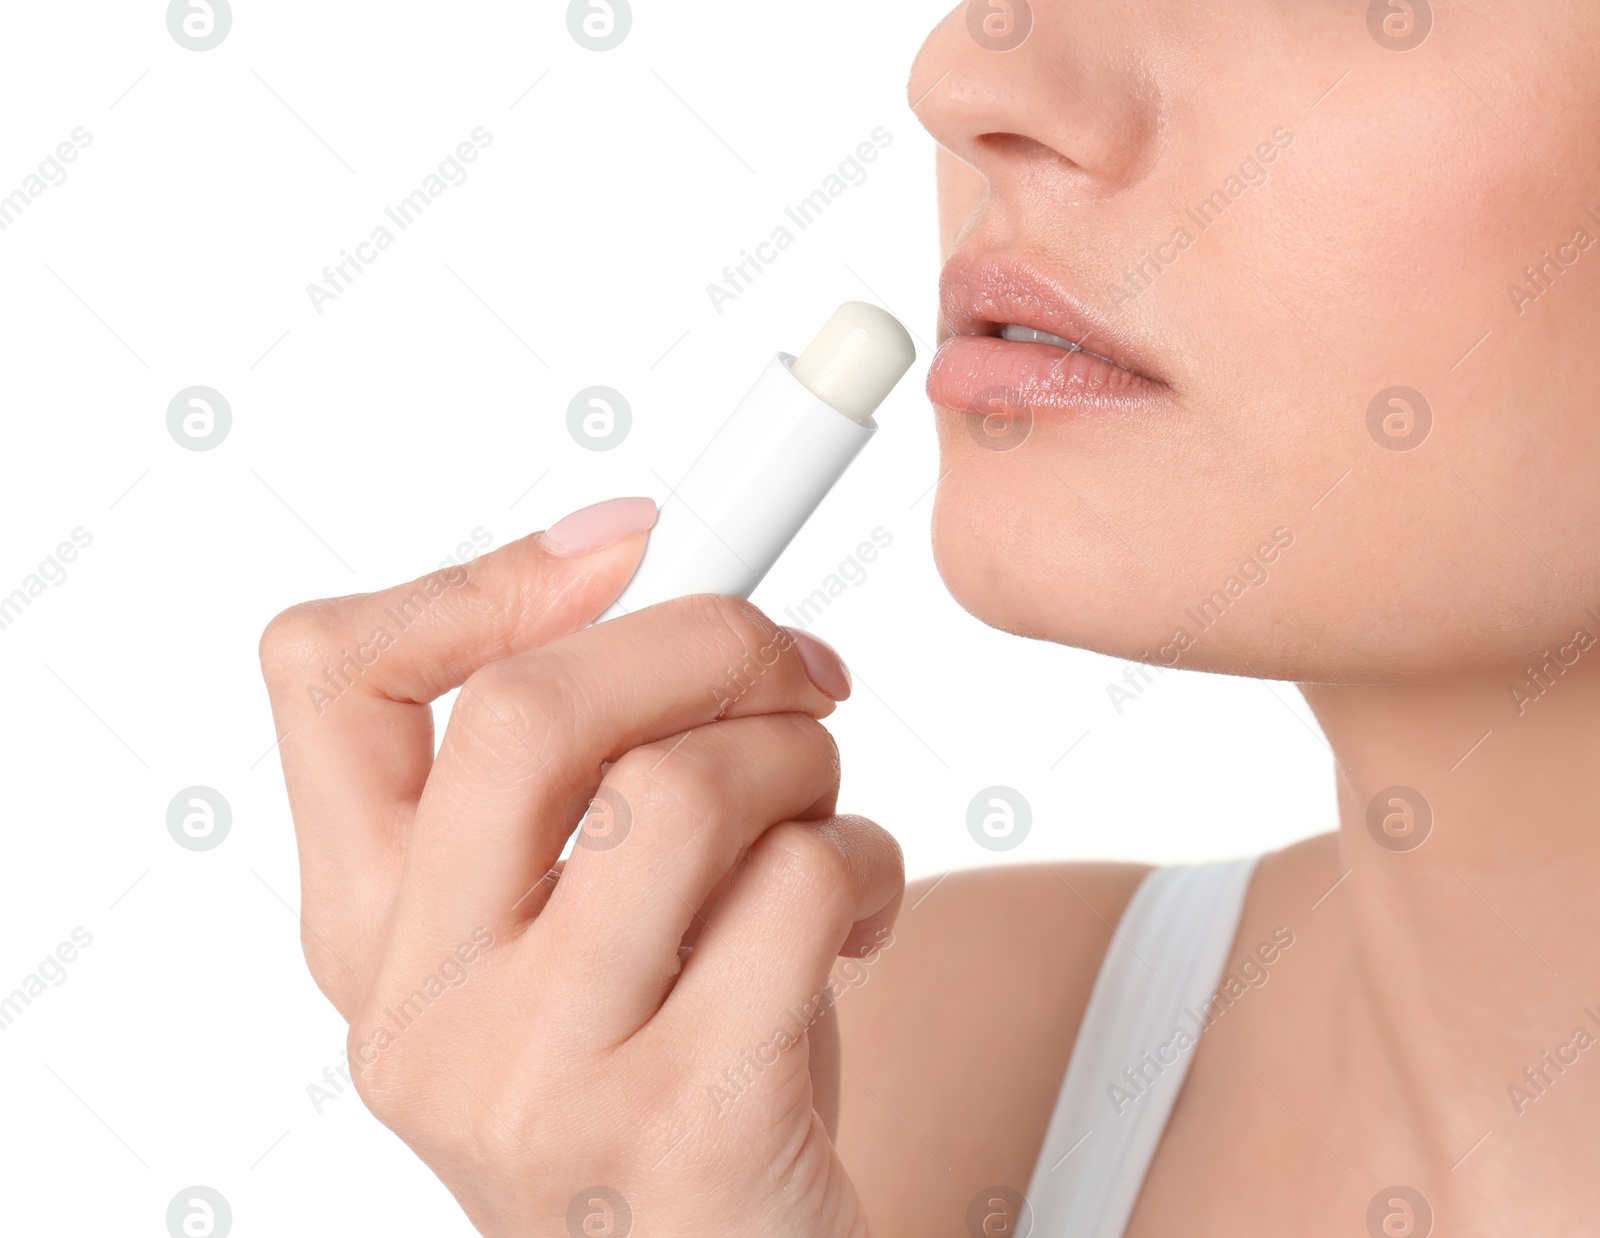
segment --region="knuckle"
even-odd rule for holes
[[[461,622],[486,635],[491,657],[503,657],[526,644],[524,633],[531,631],[551,605],[549,582],[537,571],[517,570],[516,556],[527,548],[516,543],[487,552],[470,562],[441,571],[441,579],[450,587]]]
[[[904,852],[898,840],[890,831],[871,819],[853,814],[846,814],[834,818],[829,824],[828,829],[840,833],[847,832],[855,836],[854,847],[863,858],[863,864],[875,872],[887,871],[902,888],[905,881]]]
[[[456,708],[469,707],[493,716],[498,716],[520,707],[526,675],[524,667],[513,667],[508,661],[489,662],[472,671],[463,683]]]
[[[770,864],[784,883],[802,892],[810,902],[824,906],[831,911],[851,902],[854,873],[849,859],[824,833],[815,828],[792,822],[786,822],[772,827],[763,838]]]
[[[323,651],[331,641],[335,629],[328,602],[306,602],[291,607],[279,613],[268,623],[260,639],[258,653],[264,677],[270,686],[277,686],[292,676],[320,660]]]
[[[554,704],[557,694],[537,659],[512,664],[508,661],[492,662],[474,671],[465,681],[452,710],[450,726],[454,741],[498,759],[526,754],[537,755],[547,751],[561,712]]]
[[[413,1114],[426,1106],[419,1104],[416,1072],[405,1051],[407,1046],[403,1038],[380,1043],[380,1038],[374,1036],[373,1029],[380,1026],[379,1020],[362,1009],[351,1022],[346,1043],[352,1083],[359,1097],[372,1114],[392,1130],[410,1126]]]
[[[694,820],[719,813],[728,807],[733,796],[730,780],[699,742],[694,731],[676,739],[644,745],[625,754],[612,767],[607,777],[637,813],[670,819],[681,817]]]
[[[440,1151],[459,1142],[461,1131],[468,1126],[473,1108],[456,1081],[477,1065],[465,1059],[452,1066],[446,1056],[450,1045],[436,1032],[413,1025],[397,1026],[390,1011],[401,1001],[396,991],[379,988],[362,1001],[346,1035],[346,1052],[352,1085],[365,1106],[379,1121],[417,1146],[428,1145]],[[492,1086],[480,1079],[473,1082],[474,1090],[495,1104]]]
[[[835,736],[822,722],[808,714],[791,713],[781,716],[796,731],[798,741],[807,744],[817,760],[826,766],[828,773],[836,782],[842,771],[841,755]]]
[[[345,968],[338,956],[327,942],[302,919],[300,934],[301,949],[309,972],[318,988],[339,1011],[344,1012],[345,983]]]
[[[468,1152],[475,1163],[515,1169],[528,1168],[538,1159],[534,1149],[540,1141],[540,1123],[549,1119],[548,1098],[531,1096],[521,1088],[492,1091],[485,1095],[486,1104],[476,1106],[465,1113],[463,1122]]]
[[[747,720],[768,729],[769,740],[789,770],[797,788],[804,787],[807,794],[820,798],[838,791],[842,775],[842,762],[837,740],[829,729],[812,715],[795,711]]]
[[[762,611],[746,600],[721,594],[696,594],[680,600],[691,621],[710,627],[722,635],[731,637],[742,643],[748,643],[753,639],[765,639],[777,633],[777,627]]]
[[[739,721],[739,725],[758,725],[764,729],[774,752],[778,752],[797,790],[803,786],[806,794],[819,798],[838,791],[842,774],[842,762],[837,742],[831,731],[818,719],[806,713],[788,712]]]
[[[692,626],[709,634],[708,657],[723,664],[717,671],[718,683],[714,691],[726,707],[760,682],[793,645],[792,638],[759,609],[745,600],[718,595],[694,595],[681,601]]]

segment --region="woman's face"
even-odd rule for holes
[[[1600,158],[1600,6],[1589,0],[1455,0],[1428,13],[1423,1],[1223,0],[1202,4],[1148,0],[972,0],[932,32],[911,74],[910,99],[939,143],[944,256],[942,347],[930,378],[944,460],[934,525],[939,569],[958,600],[982,620],[1007,630],[1170,665],[1315,681],[1383,681],[1522,665],[1585,629],[1600,638]],[[1006,323],[1080,343],[1084,352],[998,336]]]

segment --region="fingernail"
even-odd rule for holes
[[[791,635],[808,678],[822,692],[838,702],[847,699],[852,692],[852,681],[847,667],[834,649],[820,639],[787,626],[784,630]]]
[[[655,503],[649,498],[627,497],[612,499],[583,508],[568,515],[539,535],[540,544],[554,555],[574,557],[592,553],[653,527],[658,513]]]

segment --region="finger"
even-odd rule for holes
[[[845,671],[826,647],[775,625],[756,608],[735,599],[702,595],[652,607],[573,634],[538,651],[493,663],[472,675],[459,695],[419,807],[402,885],[405,924],[428,946],[479,924],[502,935],[520,924],[519,901],[548,871],[601,781],[601,767],[637,747],[725,718],[794,712],[820,717],[832,711],[836,701],[813,682],[812,673],[842,694]],[[832,659],[829,668],[807,672],[807,660]]]
[[[611,813],[611,830],[591,835],[586,819],[558,890],[518,949],[535,953],[544,972],[552,966],[572,978],[605,976],[605,985],[587,985],[579,1015],[601,1043],[617,1043],[633,1033],[654,1014],[679,971],[679,946],[739,856],[775,821],[823,817],[833,812],[839,781],[838,750],[824,726],[807,715],[788,713],[720,721],[630,751],[607,772],[598,794]]]
[[[831,1007],[820,1015],[807,1031],[807,1061],[811,1083],[813,1107],[832,1140],[838,1139],[842,1075],[842,1049],[839,1019],[836,1009]],[[845,977],[853,974],[846,964]],[[841,966],[836,963],[835,970],[838,974]]]
[[[785,822],[767,831],[752,847],[652,1025],[653,1034],[714,1042],[718,1056],[737,1064],[750,1055],[770,1056],[796,1042],[849,987],[830,974],[837,957],[874,959],[887,938],[904,890],[903,857],[893,837],[875,823],[851,815],[814,823]],[[870,964],[862,962],[857,972],[865,982]]]
[[[575,513],[543,533],[521,539],[463,566],[452,565],[394,589],[296,606],[275,618],[261,640],[261,660],[276,723],[290,802],[300,843],[305,905],[340,902],[355,921],[365,918],[360,903],[392,893],[399,873],[399,846],[433,756],[432,714],[427,702],[460,683],[485,662],[536,646],[590,622],[619,593],[638,565],[655,506],[642,500],[617,500]]]

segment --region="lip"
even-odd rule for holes
[[[928,397],[938,406],[987,418],[1028,416],[1037,411],[1080,412],[1141,407],[1172,394],[1147,349],[1051,278],[1024,260],[956,254],[945,266],[941,279],[941,312],[950,336],[940,346],[928,375]],[[1004,340],[999,333],[1006,323],[1027,327],[1077,342],[1083,351],[1070,352],[1050,344]]]

